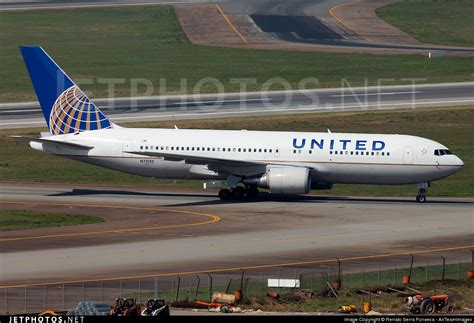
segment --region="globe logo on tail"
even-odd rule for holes
[[[111,123],[103,114],[75,84],[61,93],[56,100],[51,110],[49,121],[50,132],[55,135],[102,129],[111,128]]]

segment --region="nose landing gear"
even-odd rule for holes
[[[427,190],[430,185],[429,183],[419,183],[418,185],[417,183],[418,193],[416,197],[416,201],[420,203],[424,203],[426,202],[426,198]]]
[[[423,192],[419,192],[416,197],[416,201],[420,203],[422,203],[426,202],[426,196]]]

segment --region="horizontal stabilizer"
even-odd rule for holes
[[[89,150],[95,147],[69,142],[61,141],[50,139],[43,138],[39,138],[20,136],[11,136],[11,138],[13,138],[23,140],[28,142],[32,141],[42,143],[51,144],[55,144],[60,145],[66,147],[72,148]]]

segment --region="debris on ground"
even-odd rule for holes
[[[95,301],[82,301],[84,302],[80,302],[76,308],[68,312],[67,313],[68,316],[105,316],[109,315],[110,311],[110,307],[109,304],[101,302]]]

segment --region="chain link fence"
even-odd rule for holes
[[[209,301],[214,291],[230,293],[240,289],[247,297],[264,298],[269,288],[282,293],[296,289],[308,290],[316,293],[325,289],[335,281],[339,280],[342,287],[346,289],[358,289],[391,286],[401,286],[403,277],[409,274],[410,257],[405,261],[385,259],[383,262],[374,260],[361,262],[351,261],[339,262],[335,260],[322,264],[293,268],[280,267],[269,270],[252,270],[248,269],[223,273],[195,274],[171,276],[160,276],[138,279],[108,280],[61,284],[32,285],[4,288],[0,288],[0,314],[18,314],[37,313],[50,309],[57,311],[67,311],[76,307],[79,302],[92,300],[114,304],[117,297],[135,298],[138,303],[144,303],[151,298],[165,299],[167,303],[180,302]],[[411,285],[435,280],[466,280],[468,271],[474,269],[467,252],[465,257],[415,256],[410,278]],[[286,288],[268,287],[268,279],[287,279],[295,281],[295,286]]]

